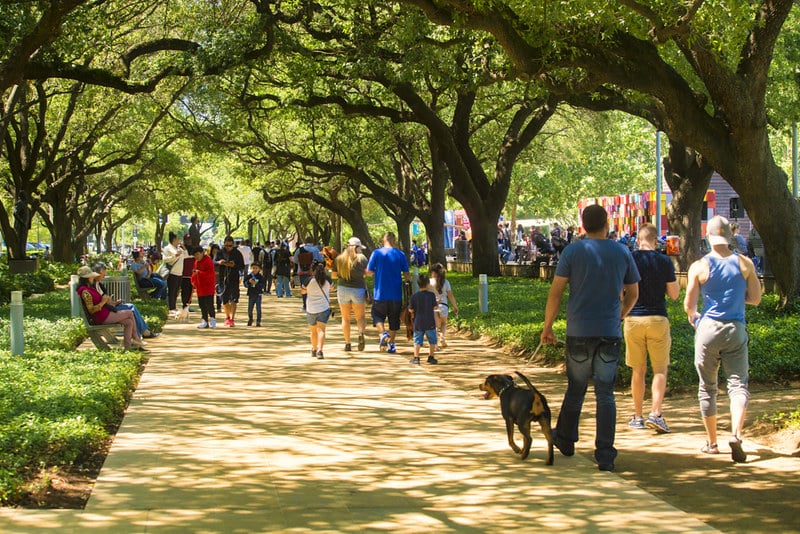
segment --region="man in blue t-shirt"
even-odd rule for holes
[[[638,231],[639,250],[631,253],[641,277],[639,284],[639,298],[624,322],[624,336],[626,344],[626,365],[632,368],[631,392],[634,403],[634,413],[629,423],[629,427],[637,429],[651,428],[660,433],[670,433],[669,428],[663,417],[661,408],[665,393],[671,345],[670,324],[667,313],[665,295],[674,300],[678,298],[679,290],[672,261],[665,255],[656,250],[657,230],[653,224],[644,223]],[[648,352],[653,371],[652,386],[652,406],[650,414],[646,421],[643,417],[643,406]]]
[[[408,261],[404,253],[395,247],[396,238],[394,233],[388,231],[382,238],[383,247],[372,251],[365,273],[368,277],[374,275],[374,298],[371,311],[373,323],[378,329],[380,337],[379,348],[390,353],[396,353],[395,340],[396,334],[400,327],[400,315],[402,306],[403,280],[410,280]],[[384,325],[388,319],[389,326],[388,332]]]
[[[562,297],[568,284],[570,289],[567,307],[566,360],[568,384],[556,427],[553,431],[553,442],[566,457],[574,455],[574,445],[578,440],[578,423],[589,380],[593,377],[597,409],[596,423],[595,458],[601,471],[613,471],[617,452],[614,447],[616,416],[614,388],[621,347],[620,323],[630,311],[638,299],[639,273],[628,249],[622,245],[606,238],[609,229],[608,214],[601,205],[587,206],[582,215],[582,223],[587,237],[565,248],[558,263],[546,306],[544,327],[540,341],[545,344],[555,344],[553,324],[558,314]]]

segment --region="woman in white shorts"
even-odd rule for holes
[[[346,249],[336,257],[335,263],[337,275],[337,295],[342,317],[342,330],[345,342],[345,351],[351,351],[351,314],[355,316],[358,330],[358,350],[363,351],[365,347],[365,330],[366,288],[364,274],[368,260],[362,252],[362,242],[356,237],[352,237],[348,242]]]
[[[458,308],[450,283],[446,279],[446,270],[442,263],[437,263],[432,266],[430,271],[431,275],[431,286],[437,295],[438,311],[436,311],[438,336],[438,347],[446,348],[447,344],[445,338],[447,327],[447,321],[450,309],[457,314]]]

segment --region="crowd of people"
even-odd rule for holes
[[[378,334],[378,349],[394,355],[402,316],[413,331],[413,364],[420,365],[423,345],[428,344],[427,364],[437,364],[436,351],[446,346],[448,312],[458,313],[458,306],[443,264],[430,265],[429,273],[417,276],[417,291],[412,296],[409,263],[428,261],[416,248],[408,255],[396,247],[396,236],[388,231],[368,258],[358,237],[351,237],[342,253],[318,245],[309,237],[290,254],[286,241],[251,248],[248,242],[235,243],[233,237],[225,236],[222,249],[214,244],[205,251],[190,233],[181,241],[171,233],[159,269],[135,252],[130,266],[141,286],[148,280],[154,296],[166,299],[171,312],[176,315],[179,293],[183,309],[188,309],[195,291],[202,316],[198,329],[216,328],[216,312],[225,311],[225,325],[233,328],[241,289],[247,294],[248,326],[262,326],[261,296],[270,293],[274,280],[277,299],[292,297],[290,277],[295,273],[309,330],[311,357],[324,360],[327,324],[333,315],[331,292],[335,283],[340,308],[345,352],[353,351],[352,321],[357,325],[357,351],[366,349],[366,304],[371,303],[371,321]],[[534,250],[550,246],[559,259],[547,301],[541,344],[557,343],[552,327],[560,311],[562,297],[568,293],[566,313],[566,357],[567,387],[552,437],[554,445],[566,456],[574,455],[580,417],[589,381],[593,381],[597,406],[596,417],[595,458],[600,470],[613,471],[618,450],[614,446],[617,414],[614,390],[623,339],[626,347],[625,363],[632,369],[631,389],[634,411],[628,424],[633,429],[651,428],[660,433],[671,432],[662,412],[670,355],[671,336],[665,298],[678,299],[679,290],[672,261],[657,250],[658,237],[655,225],[643,224],[634,238],[620,239],[609,229],[608,213],[597,205],[587,207],[581,215],[585,235],[575,240],[572,231],[553,224],[548,245],[535,244],[542,231],[532,228]],[[727,381],[732,422],[729,443],[733,462],[745,462],[742,433],[748,401],[748,337],[744,316],[745,305],[758,305],[762,293],[754,264],[744,252],[734,224],[717,215],[707,223],[706,238],[712,250],[690,267],[684,305],[688,320],[695,329],[695,364],[700,381],[698,397],[707,439],[700,451],[718,455],[717,426],[717,381],[721,365]],[[98,324],[119,323],[124,327],[124,348],[143,350],[144,339],[153,335],[135,305],[116,302],[101,285],[107,271],[104,264],[81,267],[79,293],[88,315]],[[653,371],[651,409],[644,419],[644,398],[648,356]],[[503,239],[509,225],[499,224],[498,243]],[[369,289],[366,277],[373,277],[373,293]],[[527,238],[520,226],[517,240]],[[697,309],[702,294],[703,310]]]

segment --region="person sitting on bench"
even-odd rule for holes
[[[110,302],[110,296],[100,294],[96,287],[96,281],[100,275],[92,270],[89,266],[83,266],[78,269],[77,273],[80,278],[80,284],[77,291],[87,312],[87,317],[94,325],[111,324],[120,324],[123,328],[124,332],[123,347],[127,350],[131,349],[133,343],[138,349],[143,351],[141,339],[136,333],[133,313],[129,310],[113,311]]]
[[[135,305],[131,303],[124,303],[120,300],[115,300],[115,295],[108,295],[113,299],[110,303],[117,311],[129,309],[133,314],[136,325],[136,332],[140,338],[153,338],[158,336],[158,333],[153,333],[149,328],[141,313]],[[109,294],[103,282],[107,274],[107,267],[105,263],[101,262],[97,262],[93,267],[93,271],[101,275],[97,278],[95,286],[102,295]]]
[[[167,295],[167,285],[165,280],[153,271],[152,265],[149,260],[143,258],[141,250],[133,250],[130,268],[135,274],[137,286],[141,288],[155,288],[151,293],[151,298],[162,299],[166,299]]]

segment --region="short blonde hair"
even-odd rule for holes
[[[656,226],[651,223],[644,223],[639,229],[637,233],[640,240],[644,240],[652,243],[657,240],[657,230]]]

